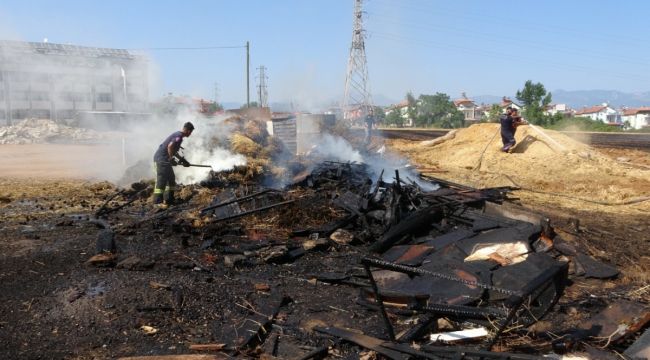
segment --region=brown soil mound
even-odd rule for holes
[[[543,192],[547,199],[552,197],[554,202],[564,206],[581,209],[587,206],[613,207],[618,211],[622,211],[619,205],[650,196],[650,170],[619,162],[586,145],[555,131],[543,130],[553,140],[549,140],[529,126],[520,126],[515,137],[518,143],[513,152],[508,154],[500,151],[501,141],[498,124],[477,124],[457,132],[454,138],[432,146],[398,140],[392,142],[393,146],[410,157],[424,173],[477,187],[518,186],[527,190],[528,196],[535,191]],[[650,210],[650,201],[635,203],[626,210],[636,213]]]

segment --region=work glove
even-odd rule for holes
[[[179,161],[180,164],[184,167],[190,167],[191,164],[183,157],[181,157]]]
[[[177,166],[178,164],[177,160],[175,158],[171,158],[170,162],[171,166]]]

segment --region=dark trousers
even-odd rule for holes
[[[366,146],[370,144],[372,140],[372,126],[367,126],[365,130],[364,145],[366,145]]]
[[[515,136],[514,138],[515,130],[513,129],[503,129],[502,127],[501,131],[501,135],[503,146],[502,151],[507,151],[515,145],[516,143]]]
[[[165,203],[170,205],[174,203],[174,193],[176,184],[174,172],[170,162],[166,161],[155,161],[156,178],[156,182],[154,190],[154,196],[153,200],[156,205],[164,201]]]

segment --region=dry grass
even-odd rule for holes
[[[242,154],[248,157],[255,157],[261,154],[262,148],[261,146],[249,137],[239,133],[233,133],[230,138],[231,145],[231,149],[237,153]]]

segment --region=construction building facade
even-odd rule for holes
[[[25,118],[41,118],[59,121],[99,114],[107,115],[136,113],[144,113],[148,111],[148,66],[146,57],[132,54],[122,49],[99,48],[61,44],[11,41],[0,41],[0,125],[10,125]]]

